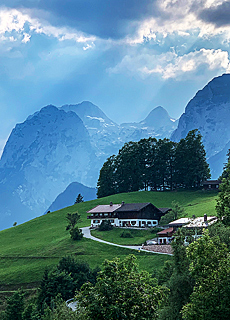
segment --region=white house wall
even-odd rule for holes
[[[108,222],[108,219],[111,223],[111,225],[116,226],[117,226],[119,227],[119,223],[118,218],[113,218],[115,219],[109,218],[105,218],[101,219],[91,219],[91,226],[94,227],[98,227],[101,223],[103,220],[107,220]]]
[[[121,227],[125,226],[142,227],[147,227],[145,226],[152,227],[158,225],[158,221],[157,220],[141,219],[119,219],[119,226]]]
[[[157,239],[158,244],[167,244],[171,243],[172,239],[172,237],[158,237],[158,241]]]
[[[113,218],[115,219],[108,218],[104,218],[103,216],[103,219],[91,219],[91,226],[94,227],[98,227],[104,219],[105,220],[109,220],[113,226],[122,227],[126,226],[129,227],[151,227],[158,225],[158,220],[140,219],[123,219]]]

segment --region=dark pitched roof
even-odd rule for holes
[[[151,204],[152,205],[151,203],[134,203],[128,204],[130,203],[124,203],[126,204],[122,204],[121,207],[116,210],[116,212],[122,212],[127,211],[125,212],[132,211],[139,211]]]
[[[219,184],[221,183],[221,180],[207,180],[205,181],[204,181],[200,184],[204,185],[208,185]]]
[[[173,210],[170,208],[158,208],[163,214],[168,213],[166,212]]]

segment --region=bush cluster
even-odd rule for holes
[[[133,237],[130,231],[126,230],[125,230],[121,233],[120,237],[125,238],[133,238]]]

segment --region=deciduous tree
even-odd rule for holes
[[[225,171],[226,173],[226,178],[223,178],[222,182],[220,185],[220,191],[218,195],[217,203],[216,208],[218,218],[225,224],[228,225],[230,225],[230,162],[227,163]]]
[[[68,224],[65,230],[69,230],[70,235],[73,240],[81,240],[83,236],[82,232],[83,231],[76,226],[76,225],[79,221],[80,223],[80,216],[77,212],[75,213],[67,213],[66,220],[67,218]]]
[[[115,159],[116,159],[115,155],[113,155],[106,160],[102,167],[100,171],[99,178],[97,184],[97,197],[99,198],[111,195],[117,193],[116,174],[116,168]]]
[[[139,270],[134,256],[129,256],[121,262],[117,257],[111,261],[106,260],[103,265],[103,270],[98,274],[96,285],[94,286],[87,284],[83,285],[81,292],[76,298],[79,304],[79,307],[84,307],[86,314],[86,319],[103,320],[127,319],[132,320],[144,320],[157,319],[158,311],[164,300],[167,293],[167,289],[157,285],[156,280],[152,278],[147,272]]]
[[[204,147],[202,143],[202,137],[199,131],[197,129],[189,131],[185,139],[180,140],[176,149],[175,171],[176,181],[178,185],[186,188],[199,187],[201,182],[206,179],[210,178],[210,171],[209,166],[206,161],[206,153]]]
[[[5,320],[13,320],[11,319],[18,320],[23,320],[22,315],[24,308],[24,294],[21,290],[17,290],[10,298],[7,299],[7,304],[6,311],[4,317]]]
[[[188,257],[190,261],[190,271],[195,280],[195,284],[194,289],[190,297],[190,302],[183,307],[182,313],[185,320],[201,320],[205,319],[214,320],[218,319],[225,320],[230,319],[230,304],[229,300],[230,292],[230,264],[229,253],[225,244],[221,243],[218,237],[210,237],[207,229],[202,238],[201,238],[189,245],[187,252]]]

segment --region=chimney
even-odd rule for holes
[[[204,214],[204,222],[207,222],[207,214]]]
[[[125,203],[126,202],[122,201],[121,205],[122,207]]]
[[[113,202],[110,202],[110,206],[113,206]]]

